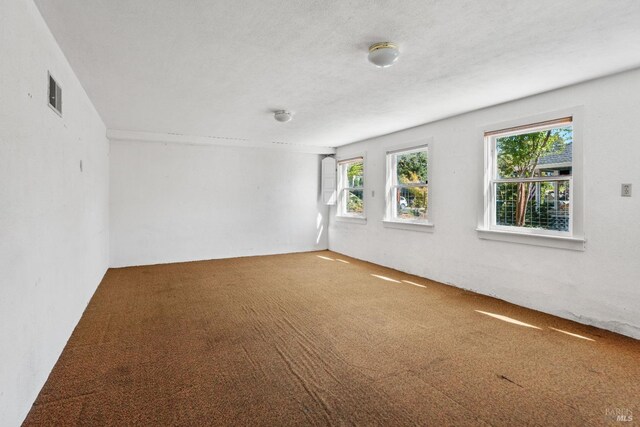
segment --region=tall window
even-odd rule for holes
[[[487,170],[488,179],[487,204],[488,224],[491,229],[520,232],[534,234],[571,235],[573,223],[572,213],[573,175],[573,125],[571,116],[555,120],[485,133],[485,142],[487,149]]]
[[[364,163],[363,158],[360,157],[338,162],[338,215],[347,217],[364,218],[365,214],[364,205]]]
[[[62,115],[62,97],[61,88],[53,77],[48,73],[48,98],[49,106],[53,109],[60,115]]]
[[[387,153],[387,212],[386,219],[391,221],[421,223],[426,223],[428,219],[428,150],[427,145],[406,150]]]

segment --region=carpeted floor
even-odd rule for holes
[[[326,251],[321,252],[184,263],[109,270],[25,421],[25,425],[386,425],[571,425],[634,424],[640,417],[640,341],[631,339]],[[633,423],[615,423],[616,415],[632,415]]]

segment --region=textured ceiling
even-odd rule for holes
[[[640,66],[640,0],[489,0],[485,1],[405,0],[331,0],[309,1],[262,0],[213,1],[208,0],[36,0],[38,7],[109,129],[186,135],[332,147],[414,126],[441,118],[616,72]],[[403,55],[391,69],[376,69],[365,60],[370,43],[389,40],[397,43]],[[285,124],[274,121],[271,111],[284,108],[295,112],[294,120]]]

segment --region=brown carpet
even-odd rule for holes
[[[561,319],[326,251],[320,252],[161,265],[109,270],[84,314],[26,420],[25,425],[413,425],[601,425],[615,421],[615,414],[632,415],[635,424],[640,416],[640,341]],[[511,323],[510,318],[531,326]]]

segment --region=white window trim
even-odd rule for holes
[[[366,224],[367,220],[367,207],[368,203],[367,192],[367,168],[366,153],[355,153],[353,154],[336,158],[337,164],[337,187],[336,220],[342,222],[347,222],[359,224]],[[352,188],[344,186],[343,177],[340,171],[341,163],[347,163],[352,160],[357,160],[362,158],[363,166],[363,174],[364,184],[362,188],[363,192],[363,210],[362,214],[348,214],[344,212],[344,206],[343,191],[347,188]]]
[[[435,227],[433,223],[422,221],[418,222],[412,221],[400,221],[386,220],[386,219],[382,221],[385,228],[390,228],[406,230],[410,231],[429,232],[434,232]]]
[[[394,179],[393,175],[394,167],[392,163],[392,154],[396,154],[402,152],[418,151],[422,148],[427,148],[428,158],[427,180],[429,191],[432,187],[432,176],[433,142],[433,138],[422,139],[388,147],[385,151],[385,213],[382,222],[384,227],[414,231],[427,232],[434,232],[433,213],[433,207],[431,194],[429,194],[429,200],[427,208],[427,220],[400,220],[394,219],[393,213],[395,196],[392,194],[395,187],[393,183]]]
[[[478,237],[481,239],[537,246],[541,246],[562,249],[581,251],[585,249],[586,240],[582,238],[558,236],[547,235],[529,234],[497,230],[488,230],[477,228]]]
[[[583,107],[577,106],[557,111],[553,111],[542,114],[484,126],[479,132],[483,142],[484,151],[483,188],[483,202],[479,210],[477,231],[479,238],[484,239],[582,251],[585,247],[586,240],[584,232],[583,131]],[[569,232],[559,232],[551,230],[539,230],[514,227],[493,225],[494,215],[492,182],[495,171],[492,147],[494,137],[485,137],[485,132],[510,128],[554,120],[563,117],[572,117],[573,136],[572,153],[572,170],[570,190],[570,206],[571,224]]]
[[[337,222],[352,223],[357,224],[365,224],[367,223],[367,219],[366,217],[358,216],[346,216],[336,215],[335,219],[336,219]]]

